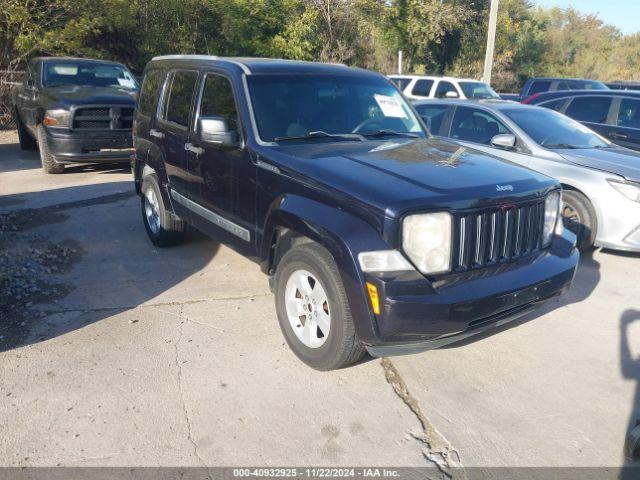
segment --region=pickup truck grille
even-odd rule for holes
[[[80,107],[75,110],[72,123],[72,130],[130,130],[132,127],[134,107],[110,106],[92,106],[90,107]]]
[[[524,257],[541,248],[542,235],[544,224],[544,200],[518,205],[510,204],[495,208],[460,214],[454,217],[454,247],[452,267],[454,271],[462,271],[493,264],[512,259]]]

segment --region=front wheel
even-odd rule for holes
[[[141,187],[141,206],[143,221],[147,234],[154,245],[159,246],[168,246],[180,244],[184,241],[185,226],[184,222],[178,217],[167,209],[161,194],[159,181],[155,173],[144,176]]]
[[[291,350],[306,364],[317,370],[331,370],[346,367],[358,361],[365,354],[365,348],[356,335],[348,301],[336,264],[329,252],[316,243],[306,243],[293,248],[284,255],[277,268],[275,276],[275,292],[276,308],[280,327]]]
[[[597,225],[597,221],[595,212],[590,202],[585,196],[578,192],[570,190],[564,190],[562,196],[563,200],[562,211],[563,226],[576,235],[578,248],[582,251],[586,251],[592,248],[595,241]]]
[[[47,141],[47,137],[45,129],[43,125],[39,125],[37,128],[37,133],[39,150],[43,171],[48,174],[59,174],[64,172],[64,166],[57,163],[56,162],[53,156],[50,152]]]

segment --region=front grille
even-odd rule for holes
[[[542,235],[544,224],[544,200],[520,205],[508,205],[455,215],[454,234],[453,271],[462,271],[493,264],[528,255],[541,248]]]
[[[108,106],[92,106],[90,107],[80,107],[75,110],[72,125],[73,130],[128,130],[132,128],[134,107]]]

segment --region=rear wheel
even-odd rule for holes
[[[37,128],[38,144],[42,167],[44,172],[48,174],[59,174],[64,172],[64,166],[56,163],[54,158],[50,151],[48,146],[46,132],[43,125],[39,125]]]
[[[14,110],[14,118],[16,125],[19,141],[20,146],[22,150],[35,150],[37,146],[37,142],[31,135],[22,121],[17,111],[18,110]]]
[[[285,254],[278,265],[275,277],[275,292],[276,308],[280,327],[291,350],[306,364],[318,370],[331,370],[349,366],[361,358],[366,350],[356,335],[347,297],[334,260],[327,250],[315,243],[306,243],[293,248]]]
[[[159,182],[155,173],[144,176],[141,187],[141,205],[143,221],[147,234],[154,245],[161,246],[168,246],[180,244],[184,241],[185,226],[184,222],[178,217],[167,209],[165,205],[161,194]]]
[[[563,193],[562,215],[564,227],[574,233],[577,238],[577,246],[582,251],[586,251],[593,247],[595,241],[597,226],[597,221],[594,209],[589,200],[579,192],[571,190],[565,190]]]

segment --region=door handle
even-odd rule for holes
[[[151,136],[156,138],[161,139],[165,137],[165,134],[155,129],[150,129],[149,133],[150,135]]]
[[[627,139],[628,137],[628,135],[624,133],[616,132],[615,132],[610,135],[612,138],[621,139]]]
[[[197,155],[203,154],[204,153],[204,149],[196,146],[191,143],[185,143],[184,148],[187,151],[189,151]]]

